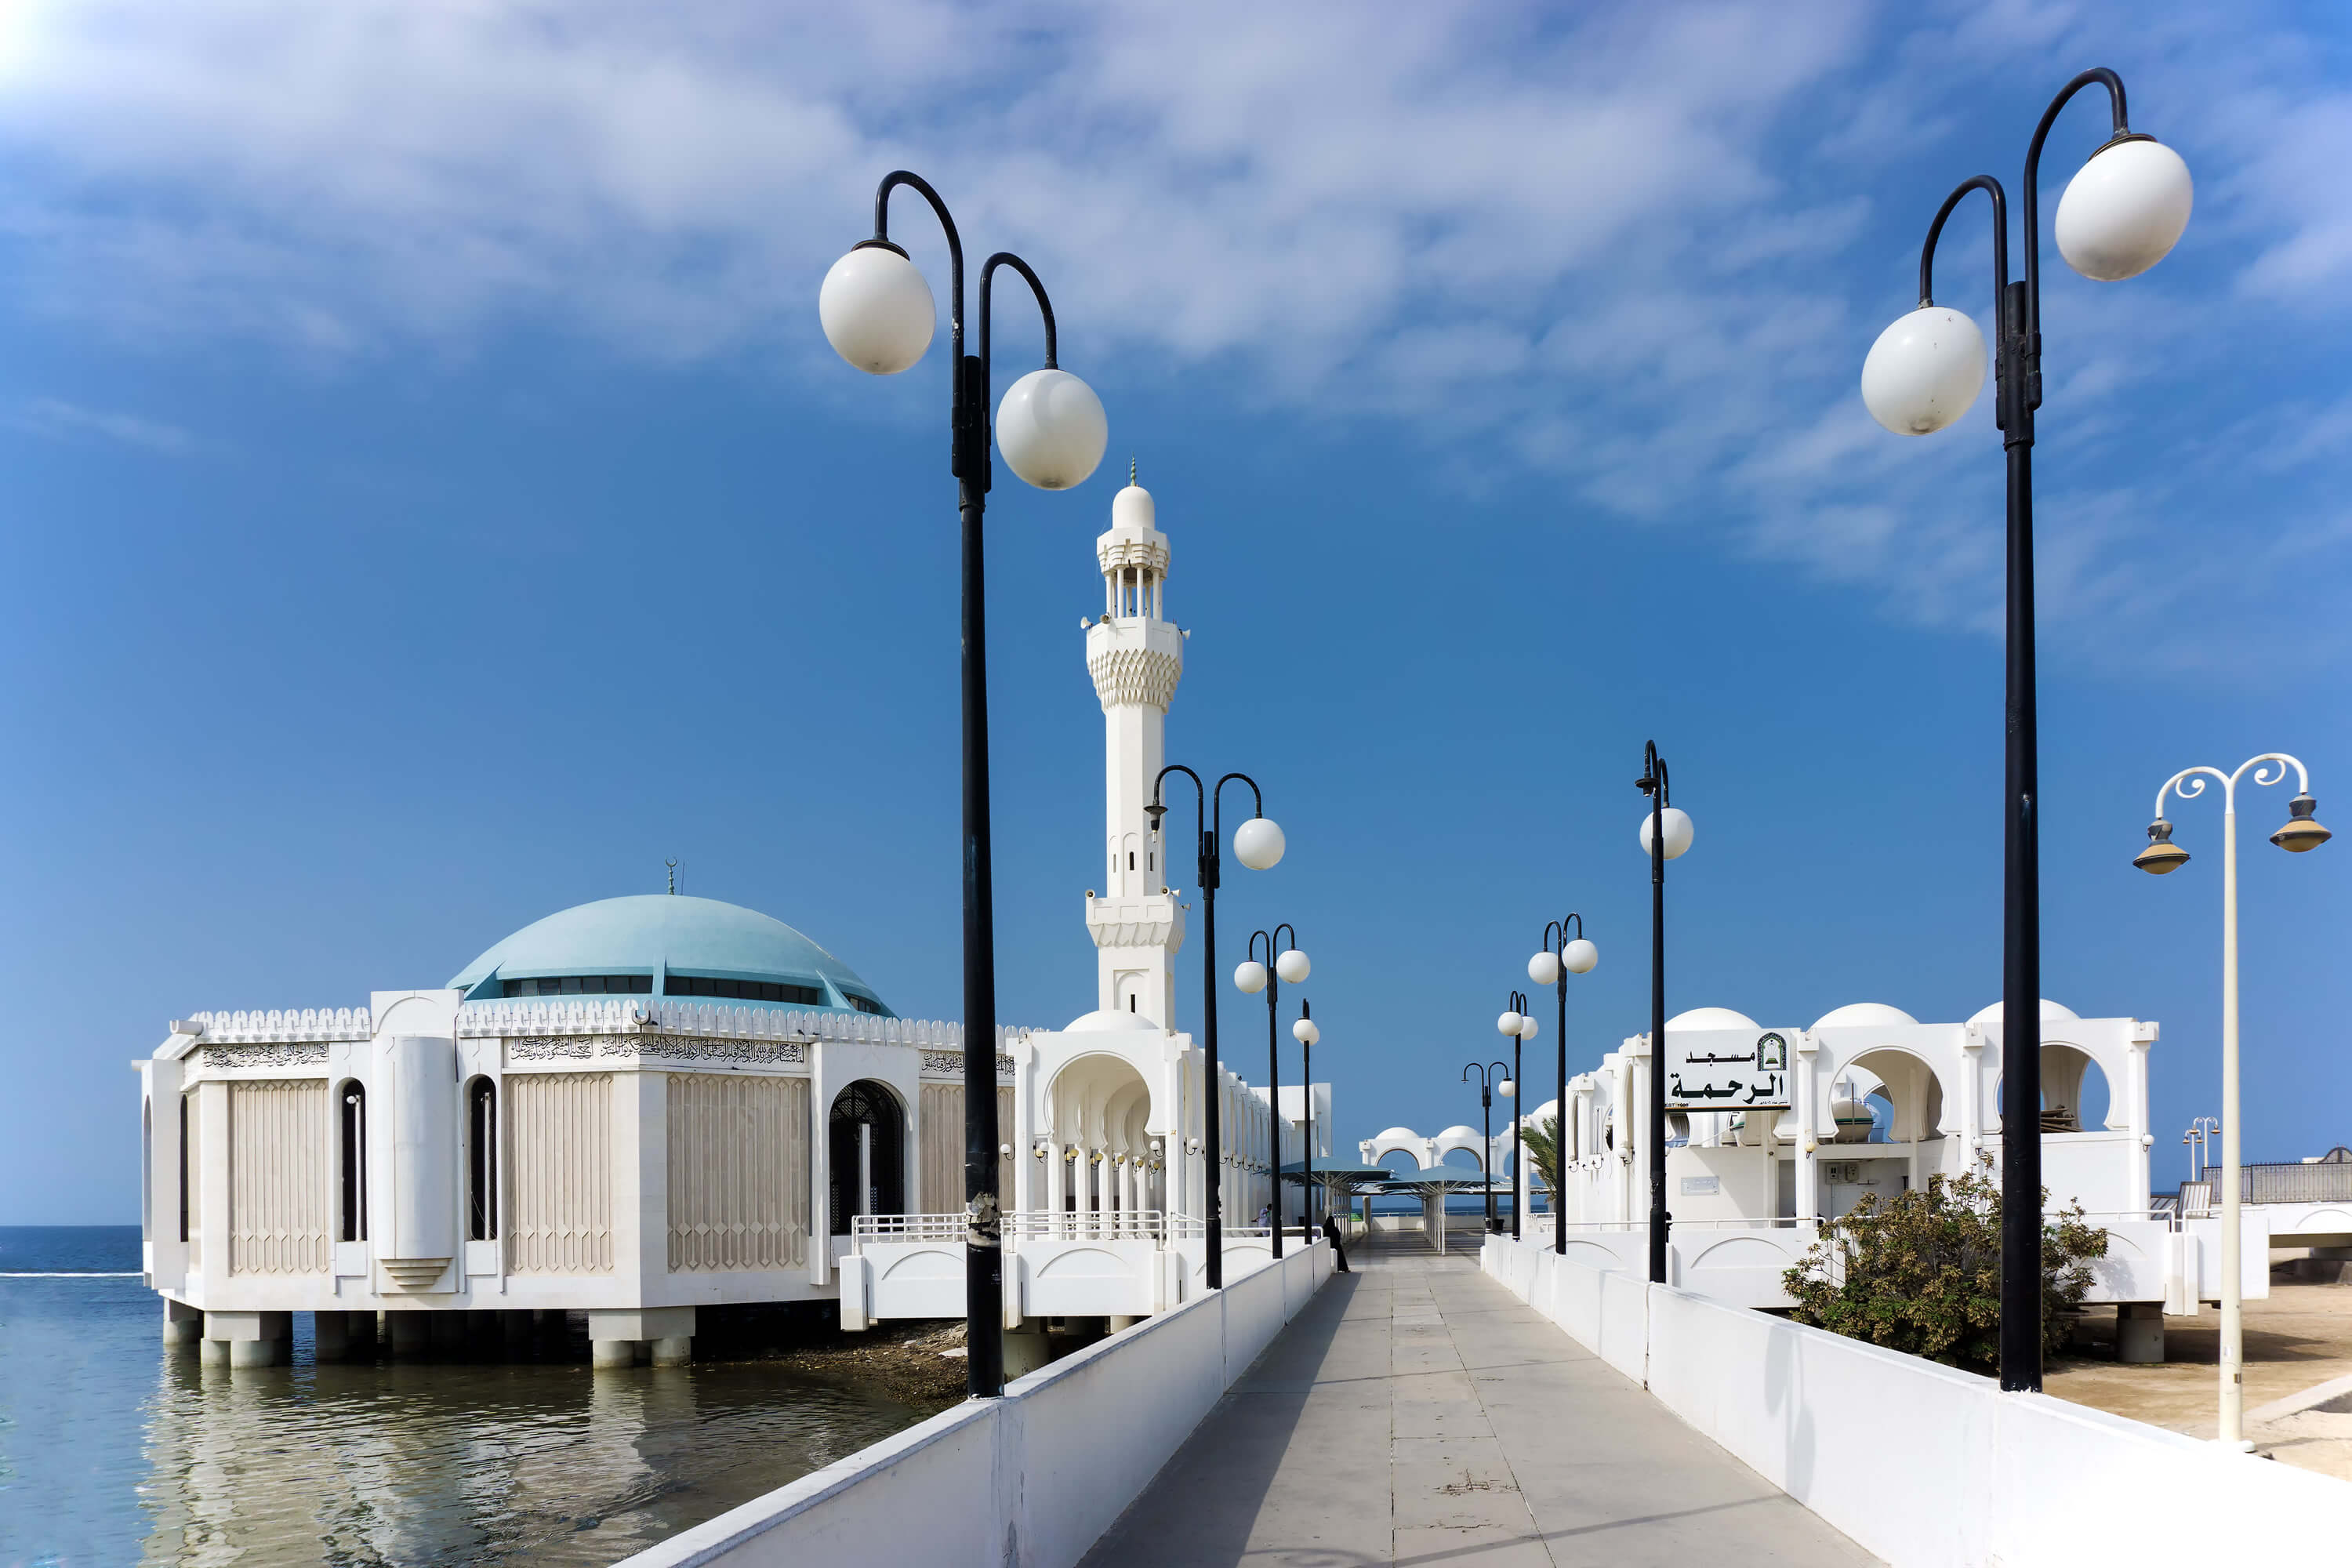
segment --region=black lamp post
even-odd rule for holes
[[[1525,994],[1514,990],[1509,996],[1509,1011],[1518,1022],[1513,1035],[1512,1075],[1507,1089],[1512,1102],[1513,1156],[1512,1166],[1514,1183],[1510,1233],[1515,1241],[1522,1238],[1520,1190],[1524,1184],[1531,1190],[1524,1176],[1522,1130],[1524,1117],[1523,1043],[1532,1031],[1533,1020],[1528,1012],[1528,1000]]]
[[[1247,961],[1236,970],[1235,985],[1246,994],[1263,990],[1268,1006],[1268,1078],[1272,1111],[1270,1121],[1273,1152],[1271,1252],[1276,1259],[1283,1256],[1281,1181],[1277,998],[1285,963],[1296,959],[1291,968],[1297,980],[1304,981],[1306,958],[1297,949],[1296,929],[1286,921],[1268,931],[1262,930],[1251,934]],[[1285,950],[1278,942],[1285,931],[1290,932],[1290,946]],[[1258,960],[1261,942],[1265,952],[1264,961]]]
[[[928,348],[937,319],[929,288],[902,248],[887,237],[888,199],[902,184],[920,194],[936,214],[949,247],[951,351],[950,470],[959,481],[961,531],[963,1004],[968,1390],[975,1397],[1002,1394],[999,1147],[986,695],[982,517],[992,477],[992,434],[1017,475],[1040,489],[1064,489],[1087,479],[1099,461],[1107,435],[1100,404],[1083,382],[1058,369],[1056,325],[1045,289],[1027,263],[1005,251],[988,257],[980,281],[979,354],[964,354],[964,264],[960,237],[945,204],[927,181],[898,170],[882,179],[875,198],[875,232],[832,268],[820,292],[819,311],[828,339],[845,360],[870,374],[897,374],[917,363]],[[1000,267],[1017,271],[1034,295],[1043,318],[1045,363],[1008,391],[1000,430],[990,418],[992,286]]]
[[[1569,973],[1587,973],[1597,964],[1597,949],[1584,936],[1580,914],[1572,912],[1562,920],[1548,922],[1539,952],[1528,963],[1529,978],[1537,984],[1555,984],[1558,1003],[1556,1044],[1559,1092],[1555,1135],[1555,1166],[1552,1193],[1556,1255],[1565,1253],[1565,1226],[1563,1203],[1569,1129],[1567,1104],[1569,1079],[1565,1037],[1566,984]]]
[[[1304,1147],[1302,1164],[1302,1245],[1312,1245],[1315,1200],[1318,1188],[1314,1171],[1315,1124],[1311,1066],[1312,1047],[1319,1037],[1319,1030],[1311,1018],[1310,1001],[1302,997],[1300,1016],[1292,1026],[1293,1035],[1302,1046],[1302,1082]]]
[[[1506,1064],[1495,1061],[1481,1065],[1475,1062],[1465,1067],[1461,1081],[1468,1081],[1473,1072],[1477,1074],[1481,1088],[1482,1119],[1482,1174],[1485,1192],[1486,1228],[1490,1235],[1499,1230],[1496,1215],[1492,1169],[1491,1107],[1494,1089],[1498,1074],[1506,1070]],[[1439,1212],[1441,1230],[1444,1222],[1444,1198],[1441,1194]]]
[[[1645,742],[1644,773],[1636,784],[1652,803],[1641,834],[1651,859],[1653,886],[1650,1064],[1645,1142],[1648,1147],[1650,1187],[1649,1241],[1649,1278],[1652,1282],[1665,1283],[1670,1217],[1666,1205],[1666,1167],[1664,1092],[1665,1011],[1664,961],[1664,862],[1687,851],[1693,835],[1688,816],[1671,805],[1668,770],[1654,742]]]
[[[2032,456],[2035,411],[2041,403],[2039,163],[2047,135],[2062,108],[2081,89],[2096,83],[2110,96],[2112,137],[2095,151],[2061,201],[2054,226],[2059,248],[2074,269],[2097,280],[2120,280],[2144,271],[2169,252],[2189,218],[2192,187],[2178,154],[2128,128],[2125,88],[2114,70],[2095,67],[2072,79],[2045,109],[2028,146],[2021,191],[2024,278],[2014,283],[2009,278],[2007,200],[2001,184],[1989,174],[1965,180],[1947,196],[1931,224],[1920,259],[1920,306],[1883,333],[1864,367],[1863,390],[1874,417],[1897,434],[1924,435],[1944,427],[1966,410],[1981,386],[1984,353],[1980,333],[1965,316],[1933,305],[1932,263],[1946,220],[1969,192],[1981,189],[1992,203],[1997,426],[2003,433],[2007,485],[2002,1141],[2001,1387],[2038,1391],[2042,1385],[2042,1232],[2037,731],[2032,550]]]
[[[1252,869],[1268,869],[1281,859],[1285,846],[1280,827],[1263,816],[1260,788],[1245,774],[1229,772],[1212,787],[1204,785],[1197,773],[1182,764],[1169,764],[1154,778],[1153,799],[1146,810],[1157,838],[1166,808],[1160,797],[1165,778],[1180,773],[1196,784],[1197,876],[1203,903],[1203,1086],[1202,1109],[1206,1255],[1205,1279],[1208,1289],[1222,1289],[1222,1173],[1223,1158],[1218,1041],[1214,910],[1215,891],[1219,884],[1223,787],[1234,780],[1245,784],[1253,793],[1253,816],[1237,828],[1234,837],[1234,856]]]

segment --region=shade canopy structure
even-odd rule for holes
[[[1455,1192],[1510,1192],[1510,1184],[1483,1173],[1468,1173],[1456,1167],[1425,1167],[1402,1175],[1392,1173],[1378,1190],[1386,1193],[1409,1193],[1421,1197],[1425,1206],[1435,1204],[1437,1249],[1442,1255],[1445,1250],[1444,1199]]]
[[[1318,1157],[1312,1162],[1311,1173],[1303,1162],[1290,1162],[1280,1168],[1282,1180],[1298,1185],[1309,1180],[1328,1189],[1338,1190],[1343,1188],[1351,1191],[1361,1185],[1381,1184],[1393,1177],[1395,1173],[1384,1166],[1364,1164],[1331,1157]]]

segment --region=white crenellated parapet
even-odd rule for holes
[[[351,1008],[198,1012],[187,1021],[199,1026],[195,1037],[218,1044],[368,1040],[374,1032],[371,1008]]]

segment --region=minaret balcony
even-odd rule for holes
[[[1085,919],[1097,949],[1161,947],[1171,953],[1181,951],[1185,932],[1184,909],[1173,894],[1164,892],[1137,897],[1098,897],[1088,894]]]

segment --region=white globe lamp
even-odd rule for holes
[[[1540,986],[1557,984],[1560,974],[1560,963],[1557,955],[1548,950],[1532,956],[1526,966],[1530,982]]]
[[[1520,1015],[1517,1037],[1522,1040],[1530,1040],[1536,1037],[1539,1032],[1539,1024],[1536,1017],[1531,1015]]]
[[[820,321],[828,341],[845,362],[872,374],[896,374],[911,367],[924,356],[936,327],[936,308],[929,288],[918,268],[904,254],[880,245],[865,245],[852,250],[833,266],[821,285],[819,303]]]
[[[1294,948],[1284,952],[1276,960],[1275,972],[1284,984],[1300,984],[1308,979],[1311,970],[1309,960],[1304,952]]]
[[[1979,394],[1985,379],[1987,356],[1983,335],[1970,316],[1948,307],[1925,306],[1900,318],[1882,332],[1866,357],[1860,382],[1864,400],[1872,416],[1885,428],[1899,435],[1924,436],[1945,428],[1962,416]]]
[[[1234,972],[1234,983],[1242,993],[1252,994],[1262,993],[1268,982],[1268,973],[1265,966],[1253,960],[1243,962]]]
[[[2095,152],[2070,183],[2058,206],[2053,226],[2057,246],[2069,265],[2087,279],[2104,281],[2123,280],[2147,271],[2170,252],[2185,229],[2193,204],[2193,183],[2184,162],[2173,149],[2148,138],[2113,142]]]
[[[1034,487],[1048,490],[1066,489],[1082,482],[1096,470],[1107,447],[1107,419],[1097,395],[1080,378],[1059,369],[1040,369],[1019,378],[1006,392],[997,412],[996,444],[1015,474]]]
[[[1307,1046],[1312,1046],[1319,1041],[1319,1028],[1311,1018],[1303,1017],[1294,1022],[1291,1031],[1296,1041]]]
[[[1519,1026],[1519,1015],[1513,1011],[1506,1011],[1498,1016],[1496,1026],[1499,1034],[1507,1037],[1517,1036]]]
[[[1233,844],[1234,856],[1247,868],[1259,870],[1269,869],[1280,861],[1286,847],[1282,829],[1271,819],[1257,816],[1242,823],[1234,831]]]
[[[1695,835],[1690,816],[1680,809],[1667,806],[1660,814],[1664,833],[1664,858],[1676,859],[1690,848]],[[1651,853],[1653,816],[1645,812],[1641,820],[1638,840],[1644,854]]]
[[[1496,1092],[1500,1097],[1507,1099],[1515,1098],[1516,1085],[1515,1080],[1507,1078],[1499,1081],[1496,1086]]]
[[[1564,967],[1572,974],[1582,974],[1591,972],[1598,963],[1597,947],[1590,941],[1579,938],[1567,944],[1563,957]],[[1687,832],[1685,828],[1685,848],[1688,845]]]

